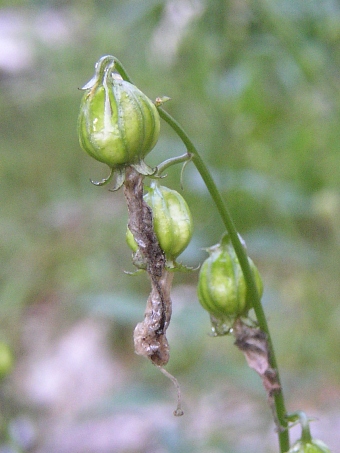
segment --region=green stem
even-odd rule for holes
[[[259,295],[252,271],[250,267],[247,255],[238,235],[237,231],[231,216],[211,175],[208,169],[199,154],[196,148],[186,133],[177,121],[161,107],[157,107],[161,118],[167,122],[182,140],[187,149],[188,154],[192,156],[192,160],[206,185],[209,192],[216,205],[217,209],[228,232],[232,243],[240,263],[247,285],[247,291],[252,300],[254,309],[260,329],[267,335],[267,340],[270,353],[270,360],[272,368],[276,369],[278,382],[280,385],[280,377],[273,346],[266,318]],[[289,435],[287,427],[286,412],[283,394],[282,390],[274,396],[276,415],[282,429],[278,429],[278,434],[280,449],[280,453],[286,453],[289,449]],[[124,80],[132,82],[124,68],[118,59],[114,57],[116,68]]]
[[[157,170],[155,175],[159,176],[168,168],[173,165],[180,163],[186,162],[191,159],[191,155],[187,153],[184,154],[176,157],[170,158],[162,162],[161,164],[157,165]]]
[[[313,440],[311,435],[309,422],[310,420],[304,411],[297,411],[295,412],[287,415],[286,418],[289,421],[295,422],[298,418],[298,420],[301,425],[302,431],[301,437],[301,441],[305,443],[309,443]]]
[[[238,235],[237,231],[231,216],[211,175],[193,143],[178,122],[169,114],[160,107],[158,107],[159,114],[174,130],[185,144],[188,153],[192,155],[192,160],[206,185],[209,192],[216,205],[218,211],[229,234],[232,243],[240,263],[247,285],[247,289],[248,293],[251,298],[258,323],[261,330],[266,333],[270,356],[271,366],[277,371],[277,378],[280,385],[280,376],[269,329],[252,271],[250,267],[247,255]],[[280,392],[274,395],[275,408],[278,421],[283,429],[278,430],[280,452],[284,453],[289,450],[289,436],[287,428],[287,422],[285,418],[286,411],[282,389]]]
[[[112,57],[115,63],[115,67],[120,75],[122,76],[123,80],[127,81],[131,83],[133,83],[131,79],[128,75],[125,69],[121,63],[116,57]]]

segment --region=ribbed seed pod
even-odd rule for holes
[[[176,191],[160,185],[154,180],[143,198],[152,210],[153,218],[153,228],[160,245],[166,256],[167,260],[173,260],[184,251],[191,239],[193,230],[193,224],[191,214],[188,205],[182,196]],[[126,237],[127,243],[135,253],[138,247],[129,229],[128,228]]]
[[[200,271],[197,291],[199,300],[202,306],[212,315],[217,318],[225,318],[233,319],[239,316],[246,315],[252,305],[251,301],[247,299],[247,287],[241,267],[228,235],[224,235],[220,244],[218,244],[208,249],[210,255],[203,263]],[[252,260],[248,258],[256,283],[258,291],[262,296],[263,288],[262,281],[259,273]]]
[[[321,440],[313,439],[312,440],[307,442],[303,442],[302,440],[297,441],[290,449],[287,453],[331,453],[328,447]]]
[[[96,65],[96,71],[94,76],[83,88],[86,92],[82,99],[78,121],[79,140],[82,147],[90,156],[112,168],[117,168],[133,164],[138,164],[154,147],[158,139],[160,127],[160,123],[158,111],[152,101],[134,85],[122,79],[118,74],[114,73],[114,57],[106,56],[100,59]]]

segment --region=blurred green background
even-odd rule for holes
[[[163,0],[71,1],[0,1],[0,234],[0,374],[0,452],[69,453],[192,453],[273,453],[279,451],[271,415],[259,377],[246,367],[242,354],[234,347],[232,338],[211,338],[208,316],[197,302],[196,292],[197,272],[176,275],[173,294],[174,312],[169,334],[171,358],[167,369],[177,377],[182,389],[185,416],[177,420],[171,415],[176,403],[175,388],[149,362],[133,353],[133,326],[142,319],[150,282],[144,276],[130,277],[123,270],[132,271],[131,254],[125,243],[127,214],[122,190],[114,194],[89,183],[107,176],[107,168],[91,159],[79,147],[76,128],[81,92],[77,90],[93,76],[95,62],[106,53],[119,58],[138,87],[151,98],[166,95],[172,98],[164,107],[181,123],[201,152],[225,198],[249,252],[264,277],[265,291],[263,300],[279,362],[289,411],[302,409],[319,420],[312,425],[313,436],[321,438],[336,452],[340,441],[340,307],[340,152],[340,3],[336,0]],[[196,267],[207,255],[202,249],[218,242],[224,228],[195,168],[189,165],[184,174],[184,195],[191,208],[196,228],[192,242],[181,258],[185,264]],[[146,160],[151,166],[184,152],[183,145],[164,122],[158,145]],[[166,185],[180,191],[180,166],[169,170]]]

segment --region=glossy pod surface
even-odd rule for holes
[[[97,160],[115,168],[140,162],[154,147],[158,139],[160,127],[160,123],[158,111],[152,101],[134,85],[124,80],[118,75],[114,73],[114,62],[110,56],[100,58],[96,66],[96,74],[83,88],[86,92],[82,99],[78,121],[79,140],[82,148],[91,156]]]
[[[211,315],[218,317],[222,317],[226,316],[231,318],[246,314],[251,307],[251,301],[247,300],[247,288],[241,267],[235,252],[226,235],[220,243],[208,249],[210,255],[204,262],[201,267],[198,285],[198,297],[201,304]],[[251,268],[253,271],[258,291],[262,296],[263,288],[262,281],[259,272],[250,258],[248,258]]]
[[[152,210],[153,218],[153,228],[160,245],[168,260],[172,260],[182,253],[189,243],[191,239],[193,230],[193,224],[191,214],[188,205],[182,196],[176,191],[160,185],[156,182],[152,182],[150,187],[143,198]],[[138,247],[129,229],[127,230],[127,242],[131,249],[135,252]]]

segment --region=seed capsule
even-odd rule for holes
[[[188,245],[191,239],[193,230],[193,224],[191,214],[188,205],[182,196],[176,191],[160,185],[157,182],[153,181],[150,186],[144,197],[145,202],[149,205],[152,210],[153,220],[153,228],[162,250],[164,251],[167,261],[174,261],[184,250]],[[138,247],[129,229],[128,228],[126,238],[127,242],[131,249],[136,252]]]
[[[287,453],[331,453],[328,447],[321,440],[313,439],[309,440],[311,441],[305,442],[301,440],[300,440],[295,443]]]
[[[135,86],[124,80],[114,72],[115,59],[110,56],[104,56],[97,63],[94,77],[82,89],[86,91],[82,99],[78,121],[79,138],[81,147],[91,156],[97,160],[106,164],[113,169],[139,163],[154,147],[158,139],[160,127],[160,123],[158,111],[152,101]]]
[[[201,267],[198,284],[198,297],[201,304],[214,318],[221,319],[225,318],[232,320],[239,316],[246,315],[252,305],[251,301],[247,297],[247,287],[242,270],[234,249],[227,234],[222,239],[221,243],[214,246],[208,249],[210,255],[204,262]],[[256,283],[258,291],[262,296],[263,288],[262,281],[259,273],[252,260],[248,258]]]

